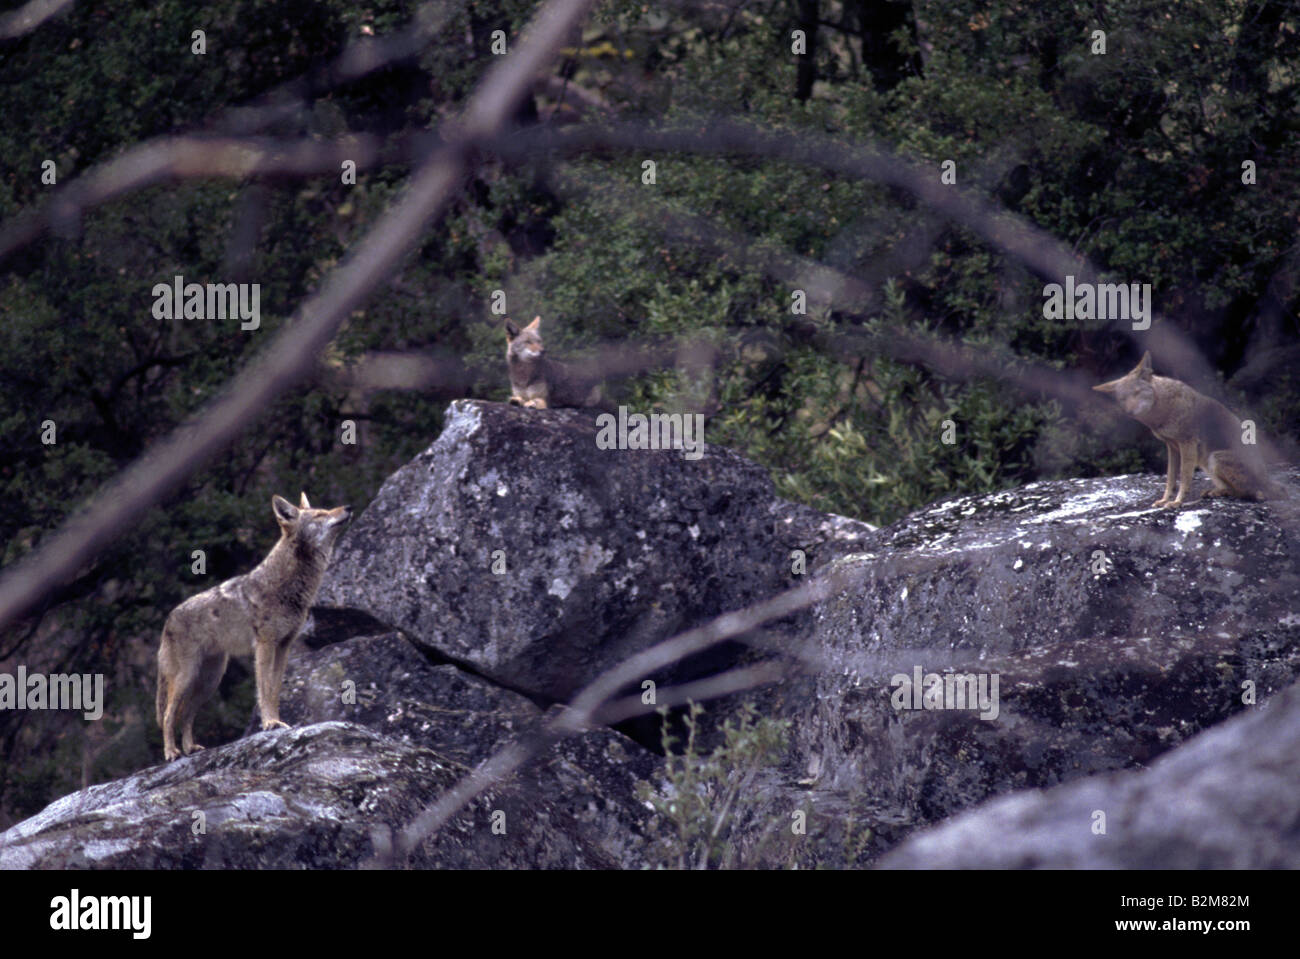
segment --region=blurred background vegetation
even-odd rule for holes
[[[109,699],[101,723],[61,714],[0,713],[0,829],[75,788],[157,762],[161,749],[152,714],[153,657],[163,618],[179,600],[255,565],[275,539],[271,494],[364,506],[386,476],[436,438],[450,397],[507,398],[500,319],[488,310],[492,290],[506,289],[512,317],[544,316],[550,349],[701,335],[718,347],[706,386],[671,368],[623,384],[623,401],[645,410],[697,402],[708,414],[707,437],[764,463],[784,496],[882,525],[939,498],[1053,478],[1163,468],[1163,449],[1139,425],[984,379],[953,379],[886,356],[827,350],[825,330],[923,331],[989,352],[1011,369],[1026,362],[1109,377],[1137,359],[1133,343],[1096,321],[1044,321],[1042,282],[964,229],[944,224],[903,192],[774,161],[659,154],[655,186],[641,185],[641,155],[588,154],[555,170],[488,159],[405,268],[349,321],[330,351],[334,365],[378,349],[455,355],[469,366],[468,381],[425,390],[349,393],[324,376],[280,401],[224,456],[52,596],[41,614],[0,636],[0,671],[105,672]],[[667,126],[732,116],[799,138],[811,132],[880,143],[922,163],[956,160],[960,185],[979,188],[1126,282],[1151,283],[1154,306],[1181,328],[1220,374],[1222,396],[1252,410],[1275,437],[1294,439],[1300,419],[1300,360],[1295,312],[1300,14],[1292,3],[1207,0],[1180,4],[923,0],[664,2],[605,1],[519,116],[521,123],[564,123],[610,116]],[[0,564],[21,560],[122,467],[201,408],[269,339],[394,198],[410,169],[395,165],[359,174],[354,187],[330,178],[175,183],[124,197],[0,261]],[[352,41],[407,25],[415,2],[83,2],[25,37],[0,43],[0,222],[45,200],[41,163],[54,159],[61,184],[152,136],[205,131],[223,113],[326,63]],[[361,131],[388,137],[424,130],[454,114],[489,63],[492,31],[514,38],[538,4],[529,0],[442,3],[447,22],[419,55],[316,97],[267,133],[330,139]],[[627,198],[628,191],[766,245],[873,278],[868,311],[791,313],[789,285],[678,236]],[[234,323],[154,319],[151,289],[179,274],[191,282],[260,282],[262,329],[246,334]],[[199,715],[198,738],[220,741],[242,729],[253,703],[247,669],[232,663],[219,698]],[[339,443],[345,418],[362,423],[363,443]],[[793,29],[809,36],[809,55],[791,55]],[[1242,161],[1257,162],[1258,184],[1241,184]],[[941,422],[958,423],[958,443],[940,443]],[[41,421],[57,423],[57,444],[40,443]],[[206,576],[191,573],[192,550],[207,552]],[[193,30],[206,31],[207,54],[191,53]],[[1092,54],[1093,30],[1106,31],[1106,55]]]

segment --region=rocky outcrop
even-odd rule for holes
[[[913,825],[935,822],[992,796],[1015,789],[1050,786],[1091,774],[1140,765],[1245,707],[1246,693],[1262,700],[1300,678],[1300,537],[1294,501],[1264,504],[1209,499],[1179,510],[1147,509],[1156,481],[1149,477],[1044,482],[996,494],[955,498],[910,516],[884,531],[872,552],[843,559],[835,566],[860,570],[860,582],[816,608],[812,633],[823,660],[808,718],[797,726],[796,751],[828,792],[849,791],[885,812],[882,819]],[[998,680],[997,717],[982,720],[975,710],[895,709],[893,675],[913,675],[918,666],[923,674],[969,674]]]
[[[64,798],[0,836],[0,868],[347,868],[359,866],[375,854],[374,830],[385,836],[412,820],[487,755],[539,721],[540,711],[525,699],[447,666],[430,664],[408,641],[392,634],[354,639],[291,659],[284,690],[282,716],[296,728],[264,732]],[[410,856],[409,866],[456,868],[642,868],[653,822],[635,794],[636,782],[652,778],[655,764],[645,751],[614,731],[598,730],[562,742],[507,783],[486,793]]]
[[[430,448],[390,477],[340,542],[317,603],[337,616],[362,614],[401,632],[441,657],[466,665],[497,683],[546,701],[564,700],[595,676],[656,641],[722,612],[743,607],[797,583],[790,552],[803,549],[809,570],[868,541],[874,528],[842,517],[829,517],[777,498],[766,470],[728,450],[708,445],[699,459],[687,460],[681,450],[600,450],[596,446],[597,426],[591,415],[575,410],[539,411],[460,400],[449,407],[444,432]],[[657,679],[666,681],[710,671],[722,662],[716,656]]]
[[[1300,788],[1300,686],[1294,686],[1270,702],[1200,735],[1143,770],[1092,777],[1050,790],[1012,793],[911,838],[882,861],[887,868],[1300,869]]]
[[[356,866],[373,853],[373,837],[403,826],[463,775],[605,669],[659,640],[800,583],[795,564],[845,575],[845,588],[816,607],[771,625],[760,650],[733,644],[649,678],[669,684],[765,657],[799,653],[783,683],[709,704],[699,742],[707,752],[742,701],[791,724],[783,759],[750,775],[729,809],[745,813],[728,836],[740,865],[866,866],[898,846],[890,865],[979,864],[979,855],[913,854],[909,835],[1002,794],[996,823],[1025,822],[1027,846],[1010,845],[986,864],[1047,863],[1056,832],[1063,863],[1082,855],[1074,838],[1074,789],[1116,790],[1147,765],[1177,770],[1180,752],[1197,749],[1204,780],[1167,780],[1212,795],[1216,754],[1188,740],[1300,679],[1300,523],[1296,499],[1279,502],[1200,501],[1178,510],[1148,509],[1163,480],[1152,476],[1046,482],[995,494],[950,498],[882,530],[779,500],[762,468],[712,446],[696,461],[678,451],[599,450],[590,414],[463,401],[451,405],[442,436],[389,479],[339,543],[302,650],[290,661],[281,714],[297,728],[264,733],[68,797],[0,836],[0,866]],[[639,792],[645,782],[667,795],[657,718],[642,728],[598,729],[559,744],[480,799],[412,856],[413,866],[640,867],[664,862],[656,840],[673,836]],[[919,673],[986,680],[984,708],[914,709],[893,680]],[[1262,765],[1225,758],[1223,776],[1253,776],[1250,803],[1289,787],[1275,808],[1286,815],[1300,782],[1271,752]],[[1183,859],[1131,843],[1122,865],[1220,861],[1215,840],[1199,847],[1187,818]],[[1135,829],[1146,813],[1125,809],[1116,828]],[[1232,864],[1293,861],[1249,851]],[[195,813],[203,813],[207,832],[194,834]],[[1294,831],[1273,838],[1294,850]],[[790,831],[805,816],[806,835]]]

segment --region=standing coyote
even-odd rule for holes
[[[158,655],[157,720],[163,731],[165,759],[179,758],[175,735],[179,726],[185,755],[204,748],[194,742],[192,726],[198,707],[215,693],[231,655],[254,655],[257,698],[263,729],[287,726],[279,717],[279,697],[289,646],[303,624],[317,592],[336,540],[351,513],[346,505],[330,510],[313,509],[303,492],[299,508],[277,495],[272,498],[272,508],[283,535],[267,556],[255,569],[191,597],[176,607],[165,621]]]
[[[1155,436],[1166,443],[1168,460],[1165,494],[1153,506],[1179,506],[1186,500],[1198,465],[1210,475],[1215,486],[1204,495],[1264,499],[1277,494],[1278,489],[1268,478],[1261,454],[1254,445],[1242,443],[1242,423],[1229,409],[1178,380],[1153,374],[1150,352],[1146,352],[1138,365],[1124,377],[1094,386],[1093,390],[1111,394],[1125,411],[1151,429]],[[1173,493],[1178,480],[1177,496]]]
[[[545,409],[549,407],[590,407],[598,405],[602,400],[601,378],[587,376],[571,366],[545,357],[540,330],[540,315],[520,330],[509,318],[505,322],[507,337],[506,355],[512,392],[509,402],[526,407]]]

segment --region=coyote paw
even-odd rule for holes
[[[185,754],[188,755],[198,751],[202,751],[205,747],[199,744],[195,743],[185,749]]]
[[[1172,501],[1166,497],[1162,497],[1150,505],[1153,508],[1163,507],[1169,505]]]
[[[275,720],[263,721],[262,728],[264,731],[276,728],[290,728],[289,724],[277,719]]]

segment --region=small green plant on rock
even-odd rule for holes
[[[692,701],[684,718],[686,737],[682,751],[674,755],[673,748],[681,741],[669,731],[666,708],[659,711],[664,718],[662,740],[665,758],[663,790],[656,790],[651,783],[639,783],[638,796],[650,804],[671,825],[671,834],[660,841],[659,858],[663,866],[683,869],[734,868],[743,864],[742,857],[752,865],[756,855],[775,831],[773,827],[763,830],[756,840],[745,841],[759,832],[755,825],[763,814],[753,786],[761,772],[777,763],[785,750],[790,721],[758,717],[752,704],[745,704],[735,718],[726,720],[722,726],[723,742],[705,757],[697,753],[698,718],[704,709]]]

